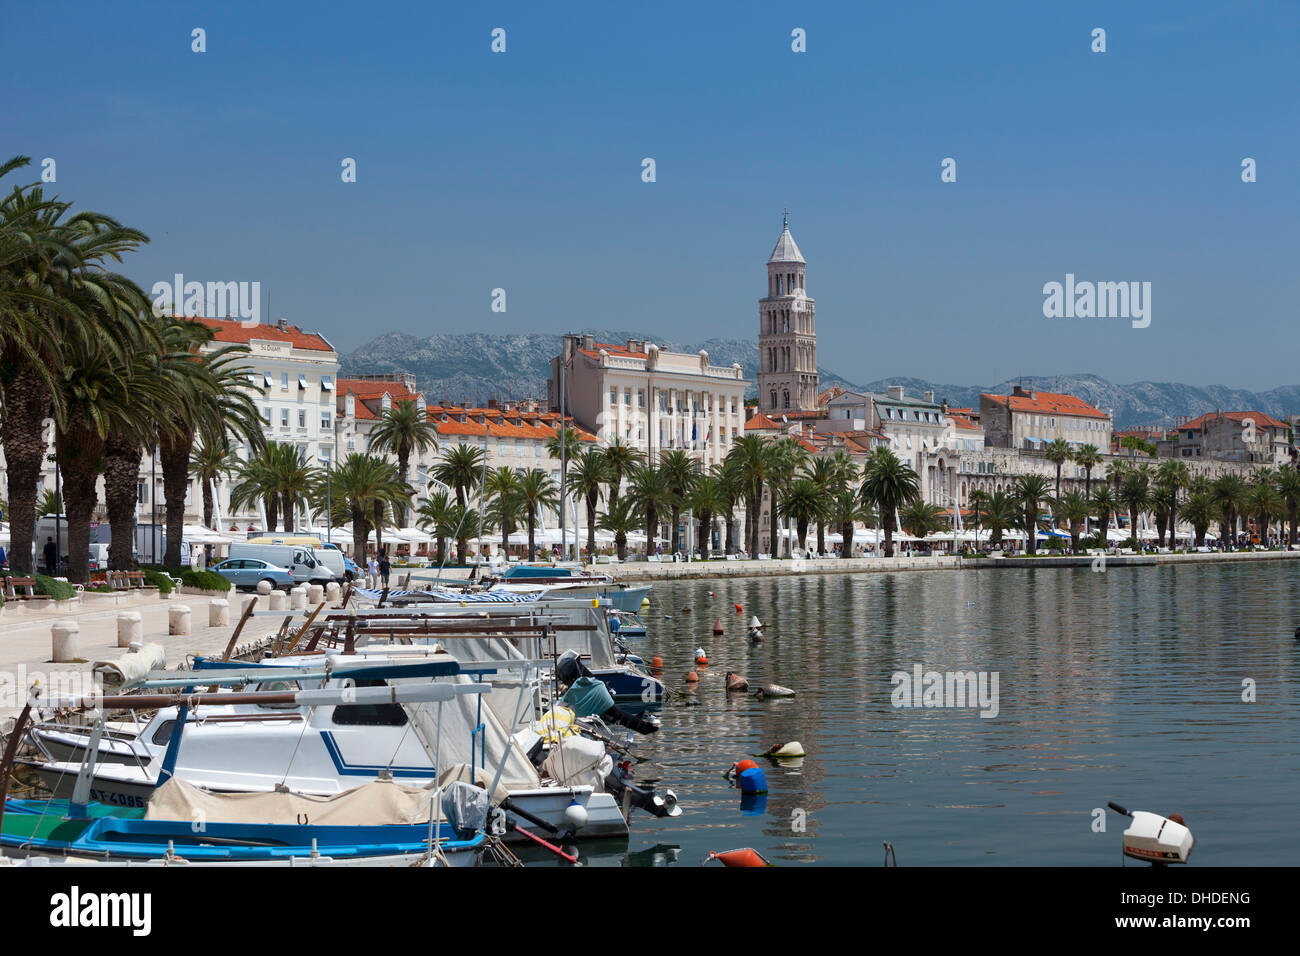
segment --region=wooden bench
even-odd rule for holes
[[[31,601],[39,601],[50,600],[48,595],[39,594],[35,592],[36,582],[34,578],[7,576],[3,578],[4,584],[4,595],[6,600]],[[27,593],[21,593],[24,588]]]
[[[127,571],[121,573],[125,576],[126,586],[129,589],[138,589],[146,587],[146,576],[144,572],[140,571]]]

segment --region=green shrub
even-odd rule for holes
[[[174,583],[162,567],[155,565],[141,565],[140,570],[144,572],[146,586],[155,587],[164,595],[169,594],[174,588]]]
[[[75,596],[76,591],[70,583],[58,581],[51,577],[39,574],[34,575],[36,593],[46,595],[55,600],[68,600]]]
[[[181,584],[187,587],[198,588],[203,590],[226,591],[230,589],[230,581],[218,573],[206,570],[199,571],[191,569],[185,569],[180,572]]]

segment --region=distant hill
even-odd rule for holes
[[[396,332],[383,335],[342,356],[342,374],[407,371],[414,374],[421,390],[431,402],[447,399],[483,404],[488,398],[513,399],[545,396],[550,360],[560,352],[562,335],[537,333],[517,335],[476,333],[432,335],[427,338]],[[1114,415],[1117,428],[1172,424],[1177,417],[1198,415],[1215,410],[1258,410],[1280,418],[1300,410],[1300,384],[1258,392],[1215,385],[1203,386],[1148,382],[1119,385],[1093,374],[1028,376],[988,385],[955,385],[902,377],[857,384],[820,368],[821,388],[837,386],[863,391],[883,391],[887,385],[902,385],[911,397],[933,389],[937,401],[946,400],[952,406],[978,406],[980,392],[1007,394],[1015,384],[1032,382],[1040,390],[1071,393]],[[751,384],[757,380],[758,352],[756,340],[714,338],[695,343],[669,342],[643,332],[607,330],[578,330],[594,334],[598,341],[623,342],[630,338],[645,339],[671,351],[690,352],[706,349],[712,363],[724,366],[739,362]],[[756,395],[756,385],[750,384],[749,396]]]

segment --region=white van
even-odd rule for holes
[[[309,548],[316,561],[328,570],[334,581],[341,583],[348,579],[342,553],[327,546],[323,546],[319,538],[313,536],[297,535],[284,535],[280,536],[271,534],[249,538],[248,544],[264,544],[285,545]]]
[[[234,542],[229,547],[228,559],[258,559],[289,570],[296,584],[318,583],[323,585],[333,580],[333,576],[329,568],[320,561],[312,548],[304,545],[255,544],[246,542]]]

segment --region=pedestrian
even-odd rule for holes
[[[43,549],[43,555],[48,575],[54,575],[57,570],[58,549],[52,537],[47,537],[47,542]]]
[[[386,550],[381,556],[378,563],[378,569],[382,579],[382,586],[386,589],[389,585],[389,579],[391,567]]]
[[[5,548],[0,544],[0,568],[5,568],[7,560],[7,556]]]
[[[371,554],[368,563],[368,586],[373,587],[377,586],[379,571],[379,563],[374,554]]]

